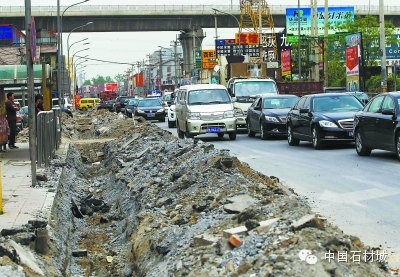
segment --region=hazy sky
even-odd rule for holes
[[[159,50],[158,46],[169,47],[171,41],[175,39],[178,32],[121,32],[119,33],[71,33],[69,44],[71,44],[82,39],[87,38],[90,45],[83,46],[78,43],[72,46],[70,54],[87,47],[91,47],[88,51],[83,51],[78,54],[88,55],[88,58],[103,60],[122,63],[134,63],[145,60],[147,55]],[[197,5],[201,4],[208,5],[238,5],[239,0],[205,0],[201,1],[197,0],[148,0],[144,1],[132,0],[89,0],[85,5],[122,5]],[[86,74],[86,80],[99,75],[113,77],[119,73],[124,74],[130,65],[126,65],[106,63],[90,61],[83,63],[87,66],[84,70]],[[214,49],[215,31],[212,27],[212,29],[204,29],[206,36],[203,41],[202,49]],[[222,29],[218,28],[218,35],[220,39],[233,38],[238,29]],[[15,6],[25,6],[25,0],[0,0],[0,7]],[[30,0],[32,6],[57,6],[57,0]],[[364,1],[362,0],[353,0],[350,5],[366,5],[379,6],[379,0]],[[349,5],[349,0],[329,0],[329,6],[345,5]],[[81,1],[78,0],[60,0],[61,6],[68,6]],[[297,5],[297,0],[280,0],[279,5]],[[302,6],[310,5],[310,1],[300,0]],[[64,46],[66,46],[66,39],[68,34],[63,34]],[[317,5],[324,6],[324,0],[319,0]],[[276,2],[266,1],[271,5],[277,5]],[[393,1],[385,5],[394,5]]]

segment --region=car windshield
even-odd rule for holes
[[[275,82],[271,81],[244,81],[242,82],[235,82],[234,87],[235,85],[235,96],[238,97],[257,95],[268,94],[278,94]]]
[[[159,100],[155,99],[149,99],[147,100],[142,100],[138,102],[138,107],[152,107],[161,106],[161,104]]]
[[[361,110],[363,107],[362,103],[356,98],[352,96],[348,95],[345,95],[341,96],[333,96],[319,97],[315,97],[313,100],[313,111],[320,112],[325,112],[346,111],[354,111]]]
[[[189,92],[188,100],[188,104],[191,105],[195,105],[216,104],[231,103],[231,100],[226,89],[205,89],[203,90],[194,90]]]
[[[139,99],[131,99],[130,101],[129,99],[128,105],[131,106],[135,106],[137,104],[138,100]]]
[[[364,100],[368,100],[369,98],[367,94],[363,93],[356,93],[353,95],[360,99]]]
[[[283,109],[292,108],[297,101],[299,99],[296,97],[287,97],[283,98],[268,98],[264,99],[263,108],[264,109]]]
[[[171,94],[169,94],[167,95],[164,96],[164,101],[171,101]]]
[[[24,113],[28,113],[28,107],[23,107],[22,110]]]

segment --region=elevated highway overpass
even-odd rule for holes
[[[63,19],[63,32],[68,33],[74,28],[85,24],[90,21],[95,22],[83,28],[76,29],[74,32],[135,32],[158,31],[172,31],[187,30],[191,28],[195,25],[201,28],[214,28],[214,17],[215,13],[213,8],[229,13],[240,19],[240,11],[238,6],[222,5],[82,5],[69,8],[64,14]],[[57,30],[57,6],[32,6],[32,14],[35,18],[37,29]],[[0,24],[11,24],[16,25],[19,29],[24,29],[25,6],[4,6],[0,8]],[[295,8],[298,6],[278,5],[270,5],[270,10],[273,16],[275,28],[281,28],[285,27],[285,20],[286,8]],[[400,6],[385,6],[385,19],[392,22],[398,27],[400,27]],[[218,13],[218,28],[238,28],[238,22],[230,15]],[[363,16],[370,14],[375,16],[379,15],[379,6],[360,5],[355,7],[355,14]],[[61,12],[65,11],[66,7],[60,7]]]

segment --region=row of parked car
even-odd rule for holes
[[[360,92],[345,92],[343,93],[325,93],[306,95],[300,98],[294,95],[282,95],[270,94],[257,96],[247,112],[246,123],[248,137],[254,137],[256,133],[260,133],[260,138],[265,140],[276,136],[287,137],[288,145],[293,146],[299,145],[300,141],[307,141],[312,143],[314,149],[321,149],[334,143],[348,143],[355,142],[355,148],[358,155],[365,156],[370,155],[373,148],[395,152],[400,161],[400,121],[398,117],[400,110],[400,92],[392,92],[379,94],[370,100],[367,94]],[[225,103],[223,97],[216,101],[209,95],[200,101],[194,100],[195,94],[199,92],[204,96],[213,89],[219,93],[220,87],[214,87],[194,85],[181,88],[168,111],[168,128],[176,128],[180,138],[207,133],[217,133],[220,138],[226,133],[230,134],[230,139],[236,139],[236,131],[229,128],[230,119],[234,118],[228,111],[230,107],[228,102]],[[212,105],[226,104],[226,107],[220,106],[213,110]],[[212,122],[206,116],[220,119]],[[182,114],[182,118],[178,117]]]

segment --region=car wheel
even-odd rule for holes
[[[269,135],[265,132],[264,127],[264,126],[263,122],[260,122],[260,137],[262,140],[266,140],[269,139]]]
[[[178,120],[176,123],[178,138],[183,139],[184,139],[184,132],[180,130],[179,124]]]
[[[186,138],[192,138],[195,137],[191,134],[190,134],[187,122],[186,124],[186,129],[185,134]]]
[[[247,128],[247,133],[249,137],[253,137],[255,136],[255,132],[251,130],[251,126],[249,121],[248,121],[246,126]]]
[[[400,132],[398,132],[396,136],[396,151],[397,157],[400,161]]]
[[[299,145],[300,141],[300,140],[294,137],[291,125],[289,123],[287,127],[287,132],[288,144],[291,146],[295,146]]]
[[[356,151],[359,156],[368,156],[372,153],[371,152],[372,149],[366,146],[364,142],[363,137],[360,130],[358,128],[356,131],[355,137],[355,141]]]
[[[229,139],[232,140],[236,140],[237,135],[236,131],[234,132],[230,132],[229,135]]]
[[[318,150],[322,148],[322,143],[319,132],[318,131],[316,127],[314,126],[312,130],[312,142],[314,149]]]
[[[176,122],[168,120],[168,128],[173,128],[174,127],[174,123]]]
[[[224,137],[224,133],[219,133],[217,134],[219,138],[223,138]]]

